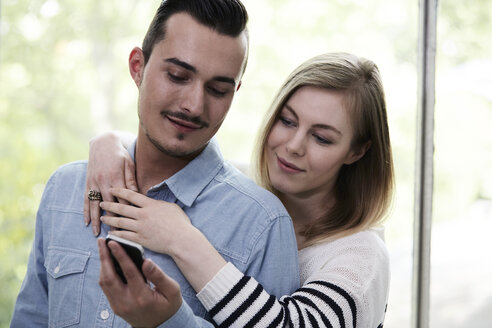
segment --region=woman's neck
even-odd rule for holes
[[[287,210],[292,219],[296,236],[298,247],[298,249],[301,249],[305,242],[305,238],[302,233],[306,228],[312,224],[319,218],[324,215],[329,208],[333,206],[334,200],[332,196],[317,194],[306,196],[280,194],[279,197]]]

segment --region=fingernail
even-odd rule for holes
[[[98,237],[97,236],[99,235],[98,228],[95,226],[92,227],[94,236]]]
[[[89,225],[90,221],[89,222],[88,217],[87,219],[85,216],[84,221],[86,227]]]
[[[150,272],[154,271],[155,267],[155,265],[153,261],[149,258],[145,259],[151,264],[149,265],[148,265],[146,269],[147,269],[147,273],[152,273]]]

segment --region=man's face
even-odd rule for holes
[[[130,56],[130,70],[139,90],[138,110],[140,122],[139,137],[145,137],[163,153],[176,157],[192,156],[203,149],[220,127],[230,107],[234,95],[240,83],[242,68],[247,49],[247,42],[244,33],[236,38],[219,34],[206,26],[200,24],[187,14],[179,13],[170,17],[167,21],[165,39],[155,44],[148,62],[143,67],[143,55],[140,49],[134,49]]]

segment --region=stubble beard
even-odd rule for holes
[[[156,139],[152,137],[143,123],[140,116],[140,111],[138,114],[140,122],[140,126],[143,130],[146,137],[156,149],[165,155],[181,159],[192,159],[198,155],[205,147],[208,144],[209,140],[201,147],[188,151],[181,151],[178,149],[174,150],[164,146]],[[173,115],[173,116],[188,120],[197,124],[199,124],[205,127],[208,127],[208,123],[203,123],[199,118],[193,119],[189,119],[183,114],[178,113]],[[175,137],[180,141],[185,140],[185,134],[181,133],[177,133]],[[164,115],[170,113],[169,111],[162,111],[160,115]]]
[[[171,157],[181,158],[185,158],[196,152],[196,150],[194,150],[189,152],[185,151],[175,150],[164,147],[160,142],[155,139],[151,137],[147,131],[145,131],[145,134],[149,141],[153,144],[155,148],[164,154]],[[184,134],[180,134],[176,136],[180,141],[184,140]]]
[[[167,156],[185,160],[191,160],[194,158],[205,148],[209,141],[208,141],[201,147],[187,151],[183,151],[178,149],[172,149],[163,145],[157,140],[150,135],[147,130],[142,126],[144,133],[147,138],[156,149],[162,153]],[[175,137],[181,141],[185,139],[184,134],[179,134]]]

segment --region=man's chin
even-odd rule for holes
[[[195,157],[204,149],[205,145],[199,147],[187,144],[183,139],[178,138],[178,144],[174,145],[164,145],[158,141],[148,136],[150,141],[156,148],[158,150],[162,153],[168,156],[183,159],[192,159]]]

